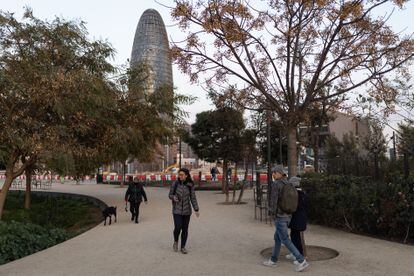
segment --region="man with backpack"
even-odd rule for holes
[[[137,181],[133,182],[133,179],[131,175],[129,178],[129,185],[125,195],[125,203],[129,202],[130,204],[130,211],[132,215],[131,217],[131,221],[135,221],[135,223],[138,223],[139,211],[140,205],[142,201],[142,196],[144,199],[146,205],[148,202],[147,198],[143,185],[139,182]]]
[[[291,218],[291,214],[296,211],[298,200],[298,195],[295,187],[287,181],[285,177],[283,176],[284,172],[282,167],[275,167],[272,171],[273,180],[269,189],[270,193],[268,199],[269,214],[275,218],[275,222],[276,230],[274,236],[275,244],[273,249],[271,258],[263,263],[263,265],[273,267],[277,266],[277,263],[282,242],[293,255],[297,261],[294,268],[296,272],[302,271],[309,267],[309,264],[300,253],[289,238],[288,228]]]

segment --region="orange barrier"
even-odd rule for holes
[[[132,176],[140,181],[173,181],[177,180],[177,174],[154,174],[148,175],[140,174],[132,175],[130,174],[126,176]],[[58,175],[34,175],[32,179],[41,180],[60,180],[61,177]],[[106,182],[117,182],[122,181],[123,178],[122,175],[106,175],[103,180]],[[205,174],[201,175],[201,180],[198,174],[194,174],[192,177],[194,181],[211,181],[212,179],[211,174]],[[260,174],[260,182],[264,183],[267,182],[267,174]],[[249,174],[247,177],[247,181],[256,181],[256,175]],[[224,175],[220,174],[216,176],[216,181],[222,181]],[[94,181],[95,177],[86,176],[83,180]],[[16,178],[22,181],[26,179],[26,175],[22,175]],[[65,176],[64,179],[67,180],[75,180],[75,178],[71,176]],[[244,180],[244,175],[238,175],[237,180],[240,181]],[[0,174],[0,179],[4,179],[6,178],[4,174]],[[234,181],[236,178],[233,174],[230,181]]]

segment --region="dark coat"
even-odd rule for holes
[[[139,183],[133,183],[129,184],[128,188],[125,195],[125,201],[130,201],[128,202],[135,203],[142,202],[142,196],[146,202],[147,201],[147,197],[144,188],[142,184],[138,182]]]
[[[199,208],[196,196],[195,191],[194,183],[183,183],[178,180],[170,187],[169,197],[172,201],[173,207],[173,214],[182,215],[192,215],[192,210],[191,205],[196,212],[198,212]],[[178,202],[173,202],[174,192],[174,188],[176,187],[175,195],[178,197]]]
[[[307,212],[309,201],[307,196],[303,191],[298,189],[298,205],[297,209],[292,215],[292,216],[289,227],[293,230],[300,231],[305,231],[307,226]]]

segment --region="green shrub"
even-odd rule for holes
[[[386,183],[374,182],[370,177],[311,175],[306,175],[303,179],[302,184],[310,199],[310,205],[308,215],[311,222],[335,227],[358,233],[364,233],[392,239],[397,239],[405,242],[414,239],[414,195],[408,191],[412,180],[406,181],[401,178],[395,178],[392,182]]]
[[[57,196],[57,197],[41,194],[32,193],[32,202],[30,211],[23,209],[24,203],[24,192],[20,191],[12,191],[8,194],[2,221],[0,221],[0,264],[2,264],[29,255],[57,244],[85,231],[100,222],[102,217],[99,209],[86,199],[82,199],[63,196]]]
[[[24,203],[24,192],[11,192],[7,198],[3,220],[7,222],[8,221],[28,222],[40,225],[47,228],[60,228],[67,229],[75,225],[82,227],[91,224],[91,218],[88,210],[92,207],[92,204],[86,200],[61,196],[55,197],[44,195],[40,195],[32,194],[32,205],[30,210],[23,209]]]
[[[7,223],[0,220],[0,265],[23,257],[52,246],[68,239],[69,236],[64,229],[47,229],[31,223],[24,223],[12,221]]]

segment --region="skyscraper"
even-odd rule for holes
[[[150,93],[154,92],[157,88],[164,87],[172,88],[164,91],[172,91],[173,84],[172,69],[172,62],[169,53],[169,45],[168,38],[165,26],[160,14],[155,9],[147,9],[142,15],[138,23],[135,34],[130,61],[131,68],[140,64],[145,64],[149,70],[149,77],[146,86]],[[129,168],[129,172],[141,171],[160,171],[173,163],[174,157],[172,153],[173,147],[159,145],[159,151],[163,153],[156,157],[152,163],[138,163],[136,160]]]
[[[151,93],[160,87],[165,86],[173,87],[172,68],[172,63],[168,53],[169,49],[168,37],[165,26],[160,14],[155,9],[147,9],[142,15],[137,26],[131,55],[130,66],[132,67],[140,63],[144,63],[149,66],[150,74],[150,78],[148,86]]]

